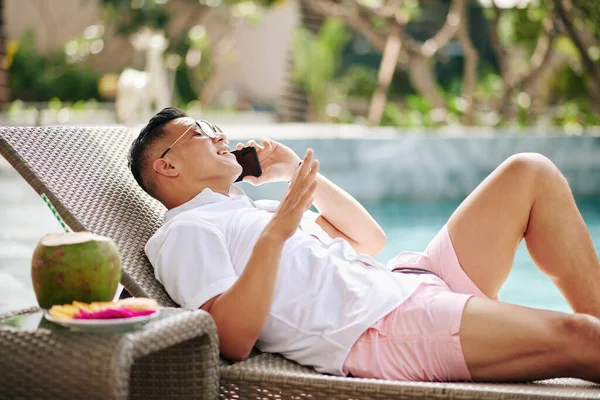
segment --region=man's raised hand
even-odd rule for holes
[[[319,162],[314,160],[314,153],[312,149],[308,149],[301,165],[296,171],[284,196],[267,229],[285,240],[291,237],[297,229],[304,213],[308,209],[312,203],[313,199],[312,197],[317,185],[316,179],[319,168]]]

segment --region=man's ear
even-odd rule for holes
[[[171,177],[177,177],[180,173],[175,167],[164,158],[161,158],[154,161],[152,165],[155,172],[164,176]]]

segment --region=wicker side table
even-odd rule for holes
[[[34,308],[0,315],[0,399],[124,399],[129,398],[152,399],[213,399],[218,397],[219,389],[218,365],[218,343],[215,324],[211,317],[203,311],[186,311],[179,309],[162,309],[158,318],[133,331],[120,333],[101,334],[72,331],[46,321],[39,309]],[[8,326],[9,321],[16,327]]]

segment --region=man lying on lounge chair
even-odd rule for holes
[[[376,222],[357,201],[319,173],[319,164],[310,148],[302,160],[288,147],[269,139],[247,143],[257,149],[264,175],[244,178],[254,184],[289,180],[289,187],[281,202],[254,202],[233,184],[242,171],[221,130],[205,121],[195,121],[176,108],[166,108],[153,117],[133,143],[129,159],[132,172],[140,186],[167,207],[165,223],[148,242],[145,250],[158,278],[173,299],[184,308],[207,310],[217,323],[221,354],[232,360],[244,360],[255,345],[265,352],[275,352],[327,374],[415,381],[477,380],[482,381],[527,380],[570,376],[600,382],[600,264],[591,239],[564,177],[551,161],[539,154],[517,154],[507,159],[478,186],[459,207],[424,252],[403,252],[383,265],[371,258],[383,248],[387,237]],[[534,309],[497,301],[497,294],[511,270],[517,246],[524,237],[534,263],[551,278],[576,313],[572,314]],[[306,211],[313,202],[320,213]],[[365,151],[378,151],[376,142]]]

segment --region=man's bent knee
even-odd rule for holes
[[[600,352],[597,350],[600,343],[600,319],[586,314],[575,313],[577,314],[568,314],[557,319],[554,334],[557,339],[557,352],[565,354],[575,370],[582,368],[582,369],[591,368],[598,372],[600,365]]]
[[[547,186],[547,182],[556,182],[568,185],[567,181],[558,168],[549,158],[539,153],[532,153],[519,153],[511,156],[502,164],[505,166],[504,170],[508,173],[514,173],[521,179],[527,179],[531,182],[540,185]]]
[[[563,336],[565,340],[574,340],[578,342],[595,342],[597,347],[600,342],[600,319],[588,314],[575,313],[573,314],[568,314],[564,317],[558,318],[557,323],[558,334]]]
[[[551,160],[545,156],[539,153],[527,152],[515,154],[507,158],[505,162],[509,168],[517,170],[524,173],[548,173],[546,172],[556,171],[557,168]]]

